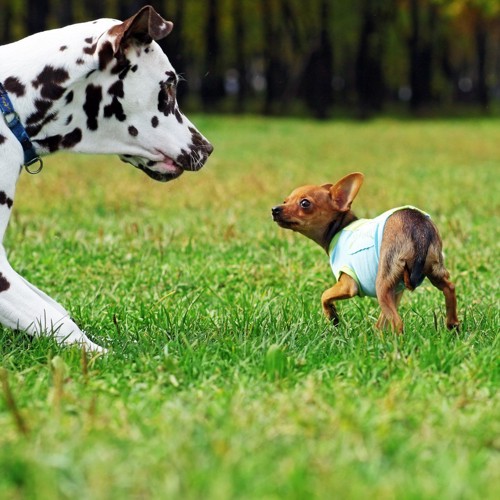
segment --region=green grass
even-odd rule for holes
[[[23,432],[4,390],[0,398],[0,498],[77,498],[100,499],[133,498],[385,498],[495,499],[500,487],[500,408],[498,172],[500,123],[496,120],[332,122],[198,116],[194,121],[215,144],[214,156],[200,173],[189,173],[164,186],[114,158],[57,155],[47,159],[44,172],[34,178],[23,173],[6,242],[12,265],[24,276],[61,302],[92,338],[112,350],[106,357],[90,356],[86,364],[78,348],[59,348],[51,339],[32,340],[19,333],[0,328],[0,363],[27,431]],[[380,334],[372,326],[379,312],[375,300],[356,299],[340,304],[341,324],[336,330],[323,319],[319,300],[323,290],[333,284],[328,262],[321,249],[303,237],[274,226],[269,210],[299,184],[329,182],[358,169],[367,177],[353,208],[359,216],[372,216],[392,206],[412,203],[430,212],[441,230],[449,269],[457,286],[462,331],[458,335],[444,329],[444,297],[427,283],[402,300],[405,335]]]

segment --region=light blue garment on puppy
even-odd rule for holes
[[[429,215],[414,206],[402,206],[387,211],[373,219],[357,219],[334,236],[329,248],[330,264],[337,282],[343,272],[354,279],[358,286],[358,292],[360,296],[367,296],[376,297],[375,283],[378,270],[380,251],[384,228],[388,218],[397,211],[404,209],[415,209],[429,217]],[[405,287],[402,282],[400,290]]]

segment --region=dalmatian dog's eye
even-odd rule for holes
[[[309,200],[304,198],[304,199],[301,200],[300,203],[301,208],[307,209],[308,207],[309,209],[312,204]]]

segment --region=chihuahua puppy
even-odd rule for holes
[[[403,330],[403,323],[397,311],[404,289],[412,291],[421,284],[425,277],[444,294],[446,306],[446,322],[448,329],[459,328],[459,322],[457,318],[455,286],[449,279],[449,274],[443,263],[442,243],[437,229],[428,214],[414,207],[408,206],[394,208],[373,219],[358,219],[351,209],[351,205],[362,184],[364,177],[362,173],[351,173],[334,184],[315,186],[308,185],[295,189],[286,199],[283,204],[272,208],[273,220],[280,226],[300,233],[318,243],[328,254],[333,272],[337,281],[335,285],[324,292],[321,299],[323,310],[327,318],[337,325],[339,320],[335,305],[336,301],[351,298],[357,295],[377,297],[382,312],[375,326],[381,330],[389,326],[400,334]]]

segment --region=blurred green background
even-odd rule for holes
[[[179,90],[181,104],[184,108],[220,112],[311,115],[320,118],[343,115],[366,117],[381,113],[445,114],[496,113],[500,97],[500,2],[496,0],[308,0],[164,0],[146,2],[126,0],[101,1],[49,0],[0,0],[0,43],[8,43],[35,32],[102,17],[126,19],[147,3],[152,4],[162,16],[174,22],[174,32],[161,43],[177,71],[184,75],[186,82]]]

